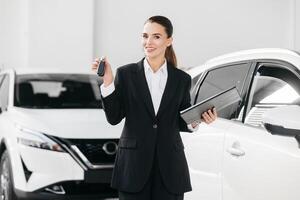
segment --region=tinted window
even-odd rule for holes
[[[191,89],[190,94],[191,92],[191,102],[194,102],[197,88],[199,86],[199,82],[197,85],[197,83],[202,74],[201,72],[199,75],[198,75],[193,78],[192,77]]]
[[[100,94],[99,87],[101,83],[99,79],[96,75],[89,75],[67,74],[29,74],[27,75],[19,75],[16,77],[15,90],[15,106],[21,107],[32,108],[99,108],[101,104],[100,101]]]
[[[298,77],[288,69],[274,66],[261,66],[258,70],[254,78],[250,94],[247,113],[245,120],[245,123],[256,126],[262,126],[262,116],[266,111],[270,109],[278,106],[289,105],[300,105],[300,81]]]
[[[7,75],[3,76],[1,78],[0,84],[1,82],[0,91],[0,105],[2,110],[6,110],[8,106],[9,92],[9,76]]]
[[[199,74],[193,78],[192,77],[191,89],[193,89],[200,77],[201,77],[202,73]]]
[[[208,72],[201,86],[200,85],[200,90],[197,98],[197,102],[200,102],[220,92],[235,86],[242,96],[242,90],[244,86],[247,75],[250,67],[250,63],[243,63],[217,68]],[[218,112],[218,116],[229,119],[234,118],[238,115],[240,108],[237,102],[235,105],[230,105],[224,109]]]

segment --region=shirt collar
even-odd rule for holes
[[[163,65],[158,69],[158,71],[156,73],[160,71],[161,72],[164,74],[167,74],[167,63],[165,58]],[[154,73],[148,62],[146,58],[144,60],[144,68],[145,72],[150,72]]]

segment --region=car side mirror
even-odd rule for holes
[[[2,108],[0,106],[0,115],[2,112]]]
[[[300,149],[300,125],[299,121],[300,117],[300,106],[294,105],[290,105],[292,106],[282,106],[268,110],[269,111],[265,112],[262,118],[263,124],[264,126],[271,134],[276,135],[288,136],[295,137],[298,143]]]

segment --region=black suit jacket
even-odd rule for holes
[[[189,75],[167,63],[168,76],[166,85],[157,115],[155,115],[150,92],[147,83],[144,72],[143,60],[140,62],[126,65],[117,69],[115,80],[115,91],[108,96],[102,99],[103,106],[108,122],[113,125],[117,124],[125,117],[125,124],[119,142],[119,146],[116,157],[112,180],[112,187],[124,192],[138,192],[142,189],[148,178],[153,164],[154,153],[157,149],[159,165],[163,181],[168,191],[178,195],[191,190],[190,178],[187,164],[184,152],[184,147],[179,132],[182,131],[189,131],[186,124],[180,116],[180,111],[190,106],[190,95],[191,79]]]

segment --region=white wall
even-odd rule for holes
[[[33,0],[0,0],[0,36],[1,40],[0,55],[0,64],[3,63],[7,66],[18,67],[25,67],[66,68],[72,68],[79,69],[86,68],[88,63],[93,59],[93,54],[94,12],[93,14],[94,4],[93,0]]]
[[[300,51],[300,23],[299,25],[300,21],[300,2],[296,0],[295,1],[295,23],[294,21],[295,27],[295,51],[296,49],[299,53]]]
[[[162,1],[158,0],[147,1],[139,0],[122,1],[104,0],[0,0],[0,66],[27,67],[55,67],[81,69],[89,68],[93,57],[107,55],[114,68],[130,62],[135,62],[142,58],[143,54],[140,42],[140,37],[145,20],[150,16],[159,14],[168,16],[172,20],[174,27],[174,46],[180,65],[186,67],[196,66],[208,59],[221,54],[244,49],[266,47],[279,47],[300,50],[299,26],[300,16],[296,11],[300,11],[300,6],[297,0],[228,0],[224,1],[218,0],[180,1],[166,0]]]
[[[251,48],[270,47],[275,47],[292,48],[294,43],[293,36],[294,25],[292,21],[294,16],[292,4],[295,0],[249,0],[245,1],[235,0],[186,1],[160,0],[145,1],[137,0],[132,0],[128,1],[99,1],[96,5],[97,13],[95,19],[96,24],[95,35],[95,51],[97,56],[105,54],[108,55],[111,61],[115,66],[139,60],[142,56],[140,41],[140,36],[144,22],[149,16],[159,14],[168,16],[174,24],[174,47],[177,54],[180,65],[188,67],[200,64],[209,58],[228,52]]]
[[[27,29],[27,0],[0,0],[0,68],[11,67],[23,67],[27,65]]]
[[[94,3],[93,0],[78,1],[74,0],[29,0],[29,34],[28,38],[29,48],[29,57],[28,66],[33,67],[49,67],[78,68],[85,68],[92,58],[93,50],[93,7]]]

